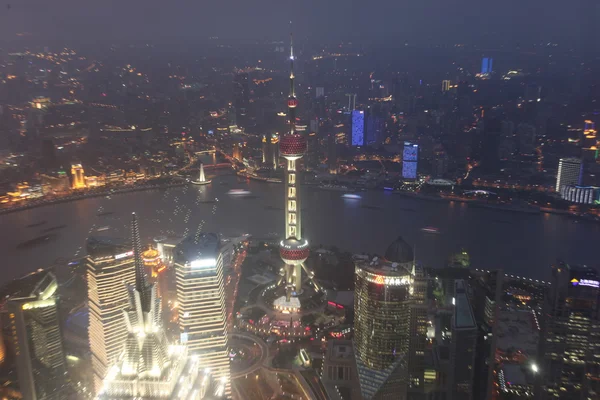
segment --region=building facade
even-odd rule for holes
[[[355,298],[354,349],[362,395],[364,399],[411,399],[417,397],[423,386],[423,364],[427,317],[424,301],[425,292],[421,276],[417,275],[412,248],[400,238],[387,249],[385,259],[359,260],[355,263]]]
[[[582,177],[583,165],[581,159],[575,158],[561,158],[559,161],[555,191],[560,194],[564,186],[569,185],[574,185],[578,186],[581,185]]]
[[[596,356],[600,351],[600,325],[599,312],[600,276],[595,269],[586,267],[575,267],[562,262],[552,267],[552,284],[545,305],[545,316],[542,320],[542,334],[540,356],[542,360],[540,368],[543,379],[542,386],[543,398],[579,399],[600,398],[600,363]]]
[[[174,252],[178,308],[178,315],[181,343],[187,345],[190,354],[199,356],[215,377],[229,381],[230,371],[227,336],[225,306],[223,259],[220,249],[220,242],[218,236],[212,232],[195,236],[189,236],[178,244]],[[231,389],[228,384],[227,391]]]
[[[454,305],[453,316],[451,321],[452,337],[450,350],[449,388],[448,393],[451,400],[466,400],[475,399],[473,392],[474,367],[475,363],[475,354],[477,342],[477,326],[473,312],[467,292],[467,284],[462,280],[455,280],[453,307]]]
[[[94,378],[94,388],[97,393],[102,387],[102,382],[105,377],[109,367],[116,362],[123,348],[123,344],[127,336],[127,328],[122,311],[127,307],[129,298],[126,284],[135,284],[135,262],[131,244],[120,240],[107,238],[91,238],[87,240],[87,251],[88,255],[86,259],[88,288],[89,322],[89,338]]]
[[[9,296],[7,303],[13,337],[13,343],[15,351],[18,382],[24,399],[33,400],[61,400],[67,398],[70,392],[67,373],[65,354],[63,346],[58,312],[57,283],[55,276],[51,272],[43,271],[26,277],[18,281],[18,291]]]
[[[126,285],[129,297],[129,306],[123,310],[125,323],[128,333],[121,353],[116,363],[111,366],[103,382],[103,386],[97,400],[131,399],[147,400],[165,399],[198,400],[211,396],[211,398],[223,398],[225,385],[213,385],[210,374],[203,369],[201,360],[198,356],[189,358],[186,345],[172,345],[168,343],[162,319],[161,300],[157,292],[157,285],[147,283],[137,219],[134,213],[131,226],[135,265],[135,285]]]

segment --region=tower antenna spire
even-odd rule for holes
[[[295,122],[296,124],[295,109],[298,104],[295,94],[295,87],[294,62],[295,58],[293,48],[293,34],[291,28],[292,23],[290,20],[290,57],[289,55],[290,63],[290,89],[288,101],[288,112],[290,127],[290,133],[295,135]]]
[[[142,303],[142,310],[147,312],[149,307],[147,293],[148,289],[146,279],[146,273],[142,258],[142,253],[141,242],[138,224],[137,216],[135,212],[132,213],[131,232],[135,266],[135,277],[136,289],[140,294],[140,299]]]

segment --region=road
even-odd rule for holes
[[[269,357],[269,351],[268,347],[264,341],[256,336],[249,333],[241,333],[230,333],[228,336],[230,340],[230,346],[231,344],[231,339],[236,340],[243,342],[248,342],[249,341],[254,343],[260,348],[261,354],[260,358],[254,363],[250,366],[241,371],[231,374],[231,378],[234,379],[244,377],[257,371],[262,367]]]

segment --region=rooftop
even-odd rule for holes
[[[112,256],[130,251],[133,249],[130,241],[122,238],[101,236],[90,236],[86,243],[86,249],[89,256],[93,258],[100,258]]]
[[[0,292],[2,298],[10,297],[11,298],[24,298],[37,296],[47,288],[52,282],[56,282],[55,275],[48,270],[40,270],[29,274],[19,279],[10,282],[1,289]]]
[[[372,259],[355,259],[355,264],[362,269],[366,271],[377,275],[390,276],[406,276],[411,274],[413,272],[408,268],[407,264],[401,264],[396,262],[392,262],[382,258],[376,257]]]
[[[216,259],[219,253],[220,242],[218,236],[213,233],[204,233],[196,237],[195,235],[191,235],[182,240],[175,248],[174,256],[175,262],[185,263],[200,259]]]
[[[398,263],[412,263],[414,260],[414,253],[412,248],[400,235],[396,240],[389,245],[385,253],[385,257],[387,261]]]
[[[475,329],[476,325],[471,306],[466,292],[464,280],[457,280],[455,283],[455,308],[453,325],[455,329]]]

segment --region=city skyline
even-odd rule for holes
[[[0,215],[4,269],[0,283],[0,398],[11,400],[181,399],[186,400],[437,400],[594,399],[600,397],[600,364],[594,356],[600,348],[600,265],[591,241],[600,230],[599,50],[594,39],[594,22],[599,6],[591,0],[569,3],[533,1],[534,20],[516,4],[443,3],[439,0],[407,5],[384,0],[376,4],[248,4],[239,2],[181,5],[138,4],[73,4],[60,0],[51,8],[24,0],[1,9],[8,22],[0,27]]]

